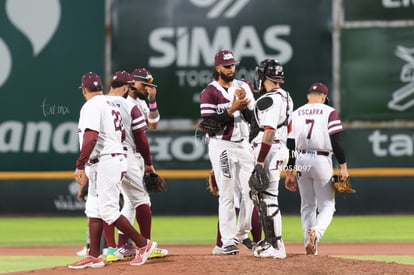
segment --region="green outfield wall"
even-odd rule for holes
[[[347,155],[347,160],[356,194],[350,195],[337,194],[337,207],[338,213],[347,214],[398,213],[412,213],[414,209],[410,196],[414,192],[413,147],[413,136],[410,130],[379,129],[346,129],[343,140]],[[151,131],[149,137],[153,159],[156,167],[161,175],[165,177],[169,186],[168,192],[152,194],[153,212],[162,215],[185,214],[215,214],[217,210],[217,198],[213,197],[207,190],[207,175],[211,166],[207,156],[207,150],[206,145],[197,142],[194,136],[194,131]],[[73,170],[58,172],[0,172],[0,215],[82,215],[84,204],[77,201],[76,196],[79,187],[77,183],[73,181]],[[286,213],[298,213],[300,201],[298,193],[289,193],[284,188],[281,180],[280,197],[282,208]]]

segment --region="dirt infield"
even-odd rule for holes
[[[20,275],[24,274],[41,275],[59,274],[63,275],[72,274],[98,274],[105,275],[138,273],[143,274],[239,274],[414,274],[414,265],[408,265],[370,261],[349,260],[336,258],[333,256],[348,255],[412,255],[414,250],[414,243],[352,243],[336,244],[328,243],[319,245],[319,256],[304,256],[304,249],[302,244],[285,244],[288,255],[286,259],[257,259],[247,250],[241,247],[241,253],[236,256],[211,256],[212,245],[167,245],[161,247],[169,249],[169,254],[166,258],[152,259],[142,266],[131,266],[126,262],[118,262],[110,264],[103,268],[97,269],[71,270],[66,267],[58,267],[10,273],[11,274]],[[72,256],[76,253],[79,247],[49,247],[2,247],[0,255]]]

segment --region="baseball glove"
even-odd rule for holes
[[[148,192],[164,192],[168,190],[168,187],[165,181],[162,177],[157,174],[152,172],[149,172],[144,175],[144,183]]]
[[[356,193],[356,190],[355,190],[351,188],[350,177],[348,177],[343,180],[341,180],[341,177],[337,175],[335,175],[331,177],[331,182],[333,186],[338,192],[345,193]]]
[[[214,171],[212,168],[208,176],[208,190],[215,196],[219,196],[219,191],[216,180],[215,176]]]
[[[265,168],[263,167],[259,164],[257,164],[249,179],[249,184],[250,188],[258,192],[262,192],[266,190],[268,187],[270,183],[269,179],[266,172]]]
[[[210,118],[205,118],[199,123],[198,128],[202,129],[205,134],[208,134],[208,136],[215,136],[215,135],[223,132],[224,130],[224,126],[220,123]]]

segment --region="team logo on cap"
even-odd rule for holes
[[[229,60],[234,59],[234,57],[231,53],[227,53],[223,55],[223,60]]]

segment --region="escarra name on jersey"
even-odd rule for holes
[[[299,116],[306,115],[323,115],[323,110],[318,108],[308,108],[306,109],[302,109],[298,110],[298,114]]]

